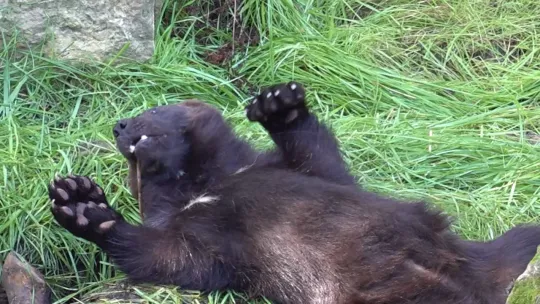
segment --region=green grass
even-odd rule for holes
[[[465,238],[483,240],[492,238],[518,223],[539,221],[540,205],[540,97],[540,2],[536,0],[436,0],[426,1],[384,0],[369,2],[350,0],[261,1],[244,0],[242,6],[228,8],[220,18],[227,20],[234,11],[243,23],[233,31],[254,28],[261,40],[248,48],[237,47],[235,55],[223,65],[207,64],[204,55],[231,41],[233,29],[206,23],[205,17],[188,15],[183,6],[189,1],[174,1],[166,5],[167,22],[157,28],[155,56],[146,64],[102,64],[72,65],[14,49],[15,40],[4,41],[0,54],[2,95],[0,103],[0,214],[0,251],[2,260],[12,247],[44,273],[53,290],[56,303],[64,303],[72,296],[80,298],[103,289],[103,282],[114,282],[113,267],[96,247],[73,237],[54,222],[49,212],[46,186],[56,173],[88,174],[102,184],[112,204],[134,222],[138,221],[137,203],[129,196],[125,179],[127,167],[119,153],[109,146],[99,148],[102,143],[113,144],[111,128],[116,119],[133,115],[151,106],[176,102],[188,98],[197,98],[218,106],[240,135],[261,148],[270,147],[271,141],[260,126],[246,122],[243,109],[250,95],[250,89],[294,79],[307,85],[310,104],[319,117],[332,126],[342,145],[345,157],[361,183],[369,189],[399,198],[428,200],[456,218],[454,229]],[[230,303],[231,293],[199,295],[177,290],[158,288],[138,291],[150,303],[174,303],[184,296],[214,303]]]

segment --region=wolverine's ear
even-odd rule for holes
[[[184,107],[186,110],[187,115],[190,122],[205,120],[215,115],[220,115],[218,109],[211,105],[197,100],[187,100],[178,104],[178,105]]]
[[[186,100],[178,105],[185,107],[189,121],[186,131],[193,141],[194,147],[195,149],[200,146],[205,146],[218,138],[215,137],[221,136],[225,122],[220,111],[215,107],[209,104],[195,100]]]

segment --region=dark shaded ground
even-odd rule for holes
[[[184,16],[194,17],[200,20],[194,24],[196,42],[201,45],[216,45],[216,40],[222,40],[221,46],[213,51],[208,51],[205,55],[207,62],[211,64],[227,67],[230,60],[235,53],[259,42],[259,36],[257,31],[254,27],[250,27],[243,24],[239,11],[241,10],[242,0],[215,0],[197,1],[190,5],[186,6],[178,13]],[[168,27],[172,22],[174,11],[170,8],[168,8],[162,21],[163,27]],[[175,38],[183,38],[186,34],[187,28],[178,25],[171,33]],[[225,32],[231,36],[226,39],[215,35],[218,29],[221,33]]]
[[[171,25],[172,20],[178,20],[178,14],[183,18],[197,19],[192,28],[190,22],[189,26],[177,25],[171,32],[172,39],[183,39],[190,32],[194,32],[196,44],[207,47],[207,49],[201,56],[208,64],[217,66],[228,71],[236,86],[246,89],[250,93],[255,93],[255,87],[249,84],[247,80],[236,72],[232,67],[232,59],[237,54],[245,52],[246,49],[259,43],[260,39],[258,29],[243,22],[240,12],[242,7],[242,0],[206,0],[202,1],[194,1],[194,3],[183,7],[178,11],[174,11],[173,7],[167,8],[164,13],[164,17],[162,20],[162,25],[165,29]]]

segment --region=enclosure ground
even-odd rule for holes
[[[368,189],[403,199],[427,200],[455,217],[454,230],[467,239],[490,239],[519,223],[540,221],[540,159],[540,2],[536,0],[370,1],[343,0],[285,1],[228,0],[224,1],[175,1],[166,3],[156,39],[156,54],[148,64],[94,64],[81,67],[14,50],[17,41],[3,41],[0,60],[3,93],[0,109],[0,244],[2,261],[12,247],[44,273],[53,290],[56,303],[66,303],[73,297],[82,299],[100,291],[110,295],[119,275],[103,254],[94,246],[72,236],[55,223],[50,214],[46,188],[55,173],[89,174],[103,186],[112,205],[117,208],[132,222],[138,222],[137,203],[130,197],[125,180],[128,168],[113,144],[112,127],[116,119],[136,114],[151,106],[177,102],[182,99],[196,98],[218,106],[239,134],[261,149],[271,147],[271,140],[260,126],[246,121],[243,110],[251,94],[265,86],[294,79],[307,86],[309,103],[322,120],[331,125],[340,142],[347,161],[360,182]],[[233,303],[228,292],[208,295],[162,288],[143,289],[134,292],[148,303],[180,303],[181,298],[210,303]]]

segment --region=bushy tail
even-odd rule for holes
[[[508,288],[512,283],[516,279],[525,271],[527,266],[534,256],[540,243],[540,226],[530,226],[520,226],[513,228],[497,238],[487,243],[475,242],[468,242],[468,251],[469,255],[472,259],[477,261],[476,265],[478,271],[483,271],[491,281],[494,279],[495,289]]]

